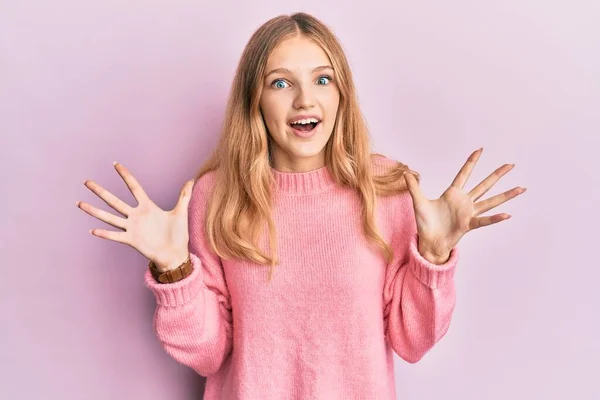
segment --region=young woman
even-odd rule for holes
[[[82,202],[77,203],[85,212],[117,228],[118,232],[95,229],[90,232],[99,237],[130,245],[151,260],[144,280],[157,299],[154,326],[159,340],[172,357],[208,378],[204,399],[395,399],[393,352],[410,363],[418,362],[447,332],[455,305],[454,275],[458,258],[457,243],[467,232],[508,219],[510,215],[479,216],[525,191],[519,187],[482,201],[478,201],[513,165],[503,165],[468,193],[463,188],[483,150],[474,151],[441,197],[431,201],[420,192],[418,175],[403,164],[371,152],[368,133],[360,111],[349,65],[338,40],[322,22],[305,13],[271,18],[250,37],[237,69],[218,147],[194,180],[185,183],[175,209],[166,212],[157,208],[125,166],[114,164],[139,204],[133,208],[90,180],[85,185],[125,218],[118,217]]]

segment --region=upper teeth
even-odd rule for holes
[[[315,118],[307,118],[309,119],[304,119],[293,121],[292,120],[291,124],[303,124],[316,123],[320,122]]]

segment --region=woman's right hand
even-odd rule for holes
[[[139,183],[123,165],[115,162],[115,168],[139,204],[133,208],[96,183],[90,180],[84,181],[84,185],[125,218],[101,210],[83,201],[77,201],[76,205],[88,214],[122,231],[111,231],[100,229],[94,229],[90,231],[95,236],[129,245],[153,262],[159,270],[164,271],[176,268],[184,262],[189,255],[188,244],[189,240],[188,223],[188,206],[191,196],[194,180],[187,181],[182,188],[176,205],[171,211],[165,211],[158,207],[147,195]]]

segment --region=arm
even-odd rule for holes
[[[177,361],[192,368],[200,375],[207,376],[216,372],[232,351],[233,341],[233,331],[230,298],[224,276],[220,258],[210,250],[205,239],[204,223],[205,219],[206,190],[201,187],[205,182],[199,181],[194,187],[189,206],[189,217],[190,255],[193,267],[192,275],[176,283],[162,284],[155,281],[147,269],[145,276],[146,286],[155,294],[157,305],[154,316],[153,327],[164,349]]]
[[[397,206],[394,232],[392,242],[395,254],[386,272],[383,297],[384,301],[384,329],[386,341],[401,358],[413,364],[418,361],[445,335],[449,327],[456,301],[454,274],[458,260],[458,247],[452,250],[449,258],[444,264],[438,265],[427,260],[418,252],[418,238],[411,196],[401,195]]]

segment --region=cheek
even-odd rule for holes
[[[281,113],[283,109],[281,101],[277,101],[277,99],[271,98],[265,98],[261,103],[261,107],[263,114],[264,118],[268,121],[273,124],[279,124],[283,116],[285,116],[285,113]]]
[[[325,105],[328,109],[335,108],[336,108],[339,101],[340,96],[339,91],[335,88],[329,88],[331,89],[323,93],[322,94],[321,99],[321,103]]]
[[[271,134],[279,132],[287,126],[284,121],[285,119],[285,114],[282,114],[281,110],[282,108],[280,103],[271,99],[264,99],[260,105],[263,118],[265,125],[269,132]]]
[[[331,93],[326,99],[325,98],[323,103],[326,109],[326,111],[329,115],[330,117],[336,115],[339,104],[339,94],[335,93]]]

